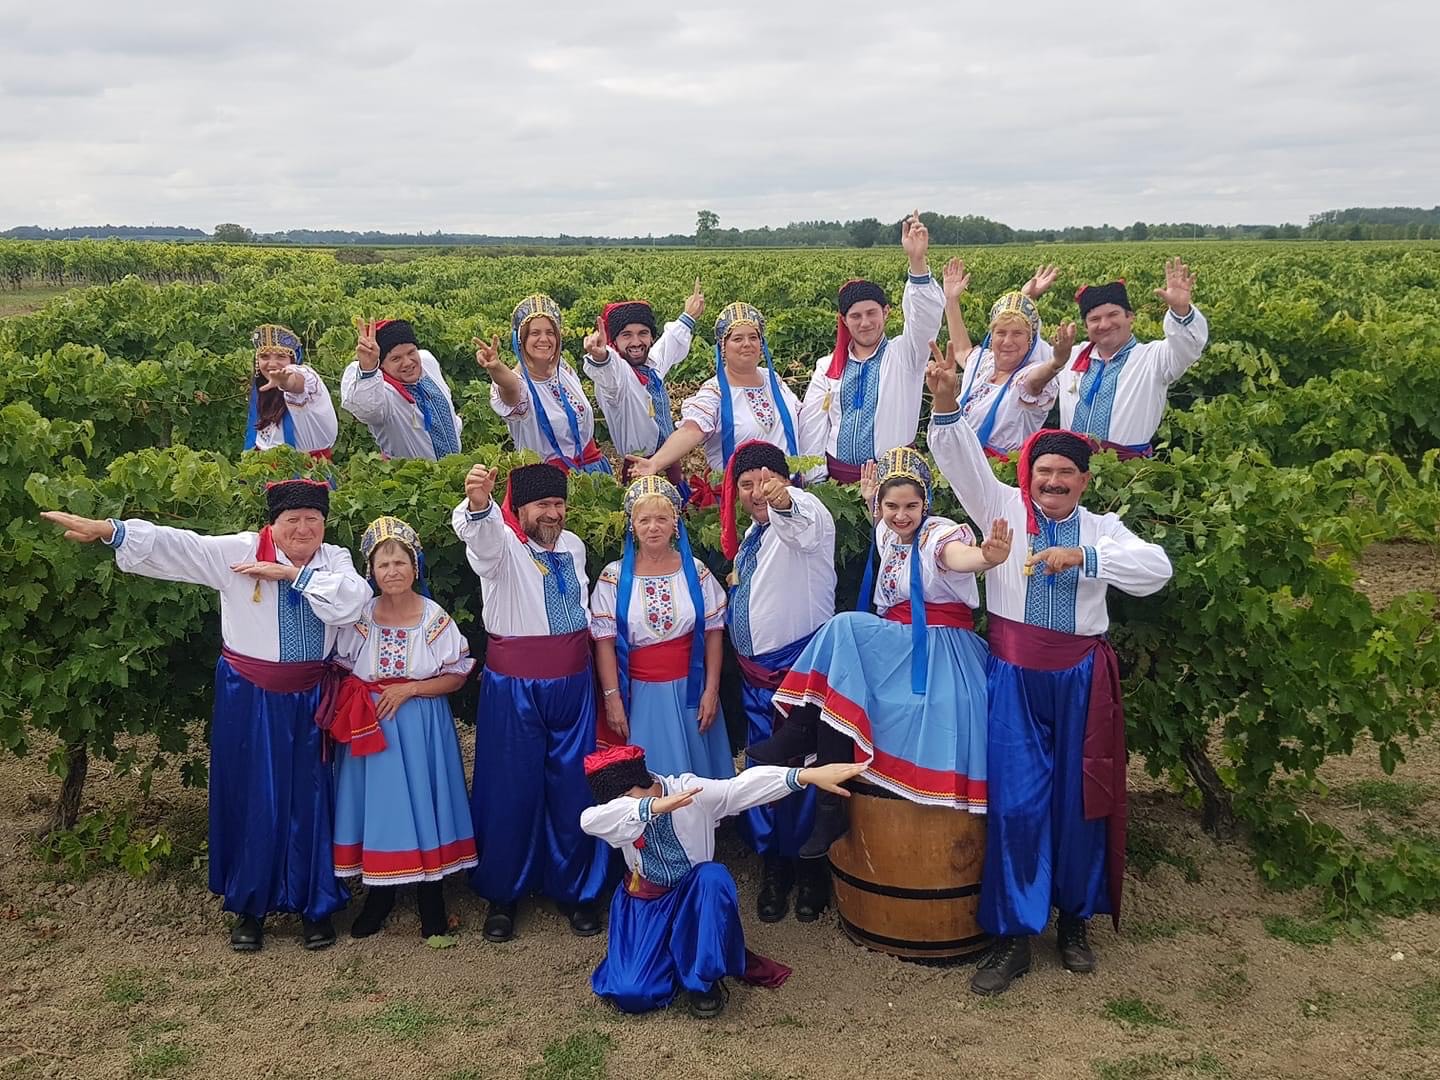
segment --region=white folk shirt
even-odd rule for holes
[[[909,276],[902,297],[903,333],[883,343],[883,350],[860,364],[871,364],[879,357],[879,378],[868,375],[866,399],[860,408],[873,412],[873,444],[865,458],[877,458],[889,449],[914,443],[918,428],[926,364],[930,360],[929,343],[938,336],[943,316],[944,296],[941,288],[929,274]],[[827,374],[833,357],[828,353],[820,356],[804,397],[807,431],[804,441],[814,447],[813,454],[827,453],[841,460],[842,417],[853,409],[844,378],[832,379]]]
[[[332,449],[338,434],[338,422],[333,401],[319,374],[310,366],[290,364],[284,370],[284,375],[299,374],[304,378],[304,387],[297,393],[282,391],[288,412],[294,428],[297,450],[307,452]],[[266,450],[285,445],[283,423],[278,422],[256,430],[256,450]]]
[[[589,629],[588,582],[583,541],[573,532],[562,531],[552,552],[530,540],[522,541],[505,523],[499,506],[493,499],[486,510],[472,513],[464,500],[452,512],[452,528],[465,545],[468,562],[481,580],[484,626],[489,633],[505,636],[544,636],[565,634]]]
[[[405,628],[378,624],[374,621],[374,609],[378,598],[373,598],[355,623],[341,630],[337,644],[336,660],[363,680],[370,682],[391,678],[425,680],[444,674],[468,675],[475,666],[467,641],[446,611],[433,601],[425,598],[423,611],[416,623]]]
[[[1050,521],[1037,507],[1036,515],[1042,531],[1039,536],[1027,536],[1025,500],[1018,488],[999,482],[973,431],[954,413],[932,415],[927,445],[938,467],[950,483],[967,516],[985,524],[1002,517],[1012,528],[1013,540],[1009,559],[986,572],[986,605],[989,612],[1011,620],[1070,634],[1094,637],[1108,630],[1107,589],[1112,585],[1129,595],[1144,596],[1157,592],[1172,576],[1171,564],[1163,548],[1135,537],[1115,513],[1096,515],[1079,506],[1065,522]],[[1052,546],[1082,549],[1085,564],[1051,576],[1039,567],[1029,577],[1023,573],[1027,554]]]
[[[736,585],[731,592],[730,636],[735,648],[747,657],[769,653],[810,635],[834,615],[836,576],[834,562],[836,529],[832,515],[818,497],[791,486],[792,507],[789,513],[770,508],[768,528],[753,522],[745,534],[735,560]]]
[[[1208,339],[1208,324],[1195,306],[1183,320],[1167,310],[1164,320],[1165,336],[1163,340],[1136,344],[1117,372],[1110,363],[1101,364],[1097,354],[1092,352],[1088,373],[1075,372],[1074,367],[1084,346],[1076,345],[1070,364],[1059,374],[1061,427],[1125,446],[1139,446],[1152,440],[1161,420],[1167,400],[1169,387],[1200,358]],[[1093,380],[1102,379],[1083,431],[1075,425],[1077,411]]]
[[[606,361],[597,363],[587,354],[584,361],[584,371],[593,380],[597,403],[605,419],[610,438],[622,460],[627,455],[651,456],[674,430],[674,415],[657,416],[655,397],[630,364],[613,348],[608,348]],[[677,321],[668,323],[651,348],[643,370],[649,379],[663,381],[670,370],[689,356],[695,324],[688,314],[682,314]]]
[[[973,609],[979,605],[978,585],[974,573],[953,571],[941,562],[944,548],[955,541],[972,547],[975,542],[973,532],[968,526],[943,517],[928,517],[921,526],[920,541],[922,591],[925,601],[931,603],[963,603]],[[882,615],[891,607],[910,600],[910,567],[911,541],[902,541],[884,521],[876,524],[876,545],[881,557],[872,594],[876,613]]]
[[[1060,384],[1058,375],[1050,380],[1037,396],[1027,390],[1024,381],[1030,366],[1049,363],[1053,358],[1053,348],[1043,340],[1037,345],[1030,363],[1014,371],[1008,389],[991,381],[995,371],[994,353],[976,346],[971,352],[963,375],[960,395],[963,419],[978,434],[995,403],[995,397],[1004,391],[988,441],[991,449],[1004,453],[1016,452],[1029,436],[1040,429],[1059,394]]]
[[[356,361],[351,361],[343,374],[341,386],[341,407],[361,421],[370,431],[382,453],[392,458],[414,458],[436,460],[434,445],[424,425],[423,415],[418,403],[407,402],[382,376],[378,367],[372,372],[363,372]],[[437,361],[427,349],[419,351],[423,375],[429,377],[444,398],[458,447],[463,423],[454,409],[450,388]],[[445,416],[435,416],[433,423],[445,423]]]
[[[562,358],[555,376],[549,379],[533,379],[535,390],[548,418],[560,451],[569,461],[574,462],[594,436],[595,416],[579,377],[567,360]],[[534,451],[544,460],[555,459],[556,451],[541,429],[535,414],[530,390],[523,373],[517,370],[515,374],[520,380],[521,399],[514,407],[504,403],[496,386],[492,383],[489,399],[490,406],[506,424],[517,449]],[[580,444],[576,445],[561,399],[563,393],[576,415]]]
[[[690,804],[670,813],[653,814],[654,796],[639,798],[623,795],[604,804],[587,808],[581,813],[581,830],[621,850],[627,868],[655,885],[674,888],[695,865],[714,859],[714,832],[720,820],[778,800],[804,788],[798,779],[799,769],[776,766],[751,766],[732,779],[721,780],[701,778],[689,772],[674,776],[654,776],[667,796],[697,788],[701,790]],[[635,845],[643,837],[643,846]]]
[[[695,623],[695,612],[682,566],[671,574],[650,576],[636,575],[633,583],[627,620],[627,637],[632,649],[686,637],[692,633]],[[591,597],[591,633],[595,639],[614,639],[617,635],[616,609],[620,562],[611,562],[600,574]],[[726,598],[723,586],[699,559],[694,560],[705,608],[704,623],[706,631],[724,629]]]
[[[349,551],[336,545],[322,544],[294,582],[258,581],[254,578],[231,571],[232,564],[255,560],[259,536],[252,532],[218,536],[208,536],[135,519],[117,522],[112,545],[119,570],[152,578],[207,586],[220,594],[222,642],[233,652],[264,661],[314,661],[329,658],[341,628],[357,620],[373,593],[368,583],[355,571]],[[275,561],[283,565],[295,565],[277,548]]]
[[[739,386],[730,381],[730,392],[734,430],[734,448],[752,439],[768,442],[789,454],[783,421],[772,397],[768,368],[762,365],[756,368],[762,385],[755,387]],[[713,377],[702,384],[693,397],[684,400],[680,417],[696,424],[704,436],[703,447],[709,469],[722,472],[725,467],[721,421],[721,400],[718,378]],[[803,438],[802,405],[783,380],[779,380],[780,394],[790,415],[800,456],[824,452]]]

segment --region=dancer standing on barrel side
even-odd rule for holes
[[[987,573],[989,663],[988,837],[979,911],[980,925],[1000,938],[971,981],[975,993],[998,994],[1031,968],[1030,936],[1044,929],[1052,906],[1059,910],[1057,944],[1066,970],[1088,973],[1096,968],[1086,925],[1091,914],[1110,914],[1118,927],[1125,855],[1126,796],[1124,719],[1118,665],[1108,639],[1107,589],[1112,585],[1133,596],[1150,595],[1164,586],[1173,571],[1164,549],[1135,537],[1116,514],[1093,514],[1078,504],[1089,482],[1090,443],[1074,433],[1042,430],[1021,446],[1017,488],[1000,483],[973,431],[960,419],[955,351],[936,349],[926,377],[934,398],[928,446],[968,515],[977,520],[1005,519],[1021,540],[1008,559]]]

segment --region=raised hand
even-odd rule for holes
[[[691,804],[695,798],[704,790],[700,787],[695,787],[670,795],[656,798],[651,805],[650,811],[652,815],[671,813]]]
[[[376,321],[356,317],[354,321],[357,333],[357,341],[355,356],[361,369],[365,371],[373,371],[380,365],[381,359],[378,343],[375,336],[376,330]]]
[[[1000,565],[1008,559],[1012,542],[1012,531],[1005,519],[993,519],[991,530],[980,546],[989,569]]]
[[[844,797],[849,797],[851,793],[842,784],[865,772],[868,768],[868,763],[860,763],[848,764],[836,763],[814,767],[801,769],[797,778],[802,784],[818,787],[825,791]]]
[[[783,511],[789,511],[792,501],[789,490],[789,477],[777,476],[765,467],[761,469],[761,495],[772,508]]]
[[[470,511],[479,513],[490,505],[498,474],[498,469],[488,468],[482,464],[474,464],[468,472],[464,484],[465,492]]]
[[[1032,299],[1038,299],[1054,285],[1061,270],[1057,264],[1041,264],[1026,284],[1020,290],[1023,294]]]
[[[930,343],[931,358],[926,367],[925,379],[932,396],[932,409],[942,413],[951,412],[958,408],[959,374],[954,342],[948,342],[943,354],[935,341]]]
[[[970,280],[970,276],[966,269],[963,260],[953,257],[947,261],[943,271],[943,290],[946,302],[951,303],[957,302],[968,287]]]
[[[902,225],[902,247],[908,256],[911,273],[918,276],[929,272],[927,258],[929,242],[928,229],[920,219],[920,213],[917,208]]]
[[[110,542],[114,537],[114,528],[108,520],[88,518],[60,511],[45,511],[40,514],[41,519],[52,523],[64,529],[63,537],[68,540],[81,543],[90,543],[98,541]]]
[[[879,486],[878,479],[878,468],[875,460],[869,460],[862,465],[859,483],[859,492],[866,506],[874,517],[877,512],[877,498]]]
[[[231,565],[230,569],[235,573],[265,581],[287,581],[292,582],[298,579],[300,571],[298,567],[267,561],[243,561]]]
[[[1173,313],[1182,318],[1188,315],[1191,309],[1192,295],[1196,280],[1196,276],[1180,258],[1176,257],[1165,262],[1166,287],[1154,290],[1155,295],[1166,302]]]
[[[1054,352],[1054,358],[1062,368],[1068,360],[1077,336],[1077,326],[1075,322],[1067,320],[1058,325],[1052,335],[1051,342]]]
[[[685,313],[690,316],[692,320],[699,320],[705,309],[705,301],[701,286],[700,278],[696,277],[693,292],[687,299],[684,306]]]
[[[603,318],[597,316],[595,323],[595,330],[584,338],[583,347],[586,353],[598,363],[603,363],[608,355],[608,348]],[[479,355],[477,350],[477,360]]]
[[[662,470],[649,459],[641,455],[626,455],[628,475],[632,478],[659,474]]]
[[[1079,548],[1051,547],[1030,554],[1026,559],[1024,573],[1031,576],[1038,568],[1051,575],[1058,574],[1068,569],[1081,567],[1084,563],[1084,552]]]
[[[489,374],[493,375],[497,367],[504,367],[505,365],[499,351],[499,338],[496,334],[489,343],[482,338],[476,337],[472,338],[472,343],[476,349],[475,357],[478,365]]]

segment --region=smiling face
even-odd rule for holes
[[[392,348],[382,360],[381,365],[384,372],[401,383],[410,384],[417,383],[424,373],[418,348],[412,343],[403,343]]]
[[[527,503],[517,510],[517,515],[524,532],[543,547],[553,548],[564,528],[567,510],[566,499],[556,497],[542,499]]]
[[[901,541],[909,542],[924,518],[925,506],[923,493],[913,481],[902,479],[886,481],[879,494],[879,504],[882,521],[895,532]]]
[[[307,564],[324,541],[325,517],[318,510],[310,509],[283,510],[271,525],[273,541],[294,566],[303,566]]]
[[[258,373],[263,377],[267,377],[277,374],[295,361],[288,351],[277,349],[266,349],[258,353],[256,357],[256,365]]]
[[[677,535],[677,516],[673,503],[663,495],[647,495],[636,500],[631,516],[631,526],[640,549],[645,555],[655,556],[670,551],[672,539]]]
[[[527,363],[540,365],[548,369],[558,355],[559,341],[559,333],[553,322],[548,317],[541,316],[531,319],[521,331],[521,344]]]
[[[728,332],[723,340],[722,351],[725,366],[735,372],[752,372],[756,370],[762,355],[760,331],[753,324],[743,323],[737,325]]]
[[[1031,464],[1030,497],[1048,518],[1058,521],[1066,520],[1074,511],[1090,480],[1091,473],[1081,471],[1077,465],[1067,457],[1059,454],[1043,454]]]
[[[410,592],[416,579],[415,565],[408,549],[396,541],[387,540],[375,548],[371,555],[371,573],[382,594],[392,596]]]
[[[846,326],[854,343],[863,350],[872,350],[877,347],[884,335],[889,308],[873,300],[863,300],[852,305],[844,316]]]
[[[633,323],[624,327],[612,342],[613,347],[632,366],[642,366],[648,358],[655,337],[649,327],[639,323]]]
[[[752,519],[761,524],[768,524],[770,507],[763,495],[762,469],[750,469],[736,478],[736,491],[737,499]]]
[[[1124,346],[1131,336],[1135,314],[1118,305],[1113,303],[1100,305],[1085,314],[1084,320],[1087,336],[1100,352],[1108,357]]]
[[[1023,360],[1028,352],[1033,339],[1030,323],[1024,317],[1010,313],[1005,313],[996,319],[990,330],[990,348],[994,356],[997,372],[1012,372]]]

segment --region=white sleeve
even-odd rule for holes
[[[531,405],[531,397],[528,384],[523,374],[518,374],[521,381],[521,392],[519,401],[513,406],[505,403],[500,395],[499,388],[492,382],[490,387],[489,402],[492,409],[498,416],[508,424],[519,420],[529,413]]]
[[[463,500],[453,509],[451,522],[454,532],[465,545],[467,560],[476,574],[485,579],[495,579],[506,564],[512,564],[526,548],[505,523],[498,503],[493,498],[486,510],[476,513],[470,512],[467,500]],[[526,551],[523,557],[530,559]]]
[[[341,385],[341,407],[367,425],[381,425],[396,414],[395,403],[408,404],[390,389],[378,367],[372,372],[361,371],[358,362],[353,362],[345,369]]]
[[[580,822],[582,830],[587,834],[596,837],[617,848],[632,843],[643,835],[647,822],[641,819],[640,810],[642,803],[654,800],[643,800],[626,795],[622,795],[600,806],[588,807],[582,811]]]
[[[687,359],[691,350],[695,325],[689,315],[682,312],[676,321],[667,323],[662,333],[650,350],[649,363],[660,377],[664,378],[671,368]]]
[[[332,659],[345,669],[353,672],[369,640],[356,629],[360,625],[358,621],[340,629],[336,638],[335,649]]]
[[[727,600],[724,587],[700,560],[695,559],[705,608],[704,617],[704,630],[724,629]]]
[[[290,587],[305,597],[315,615],[328,626],[343,626],[353,623],[360,617],[373,594],[369,583],[355,571],[350,553],[342,548],[334,548],[338,558],[344,561],[337,569],[320,569],[304,568]]]
[[[1016,388],[1018,399],[1024,406],[1048,411],[1058,396],[1059,392],[1059,373],[1057,372],[1038,394],[1032,394],[1026,388],[1027,384],[1025,378],[1026,373],[1023,369],[1016,377],[1017,381]],[[1053,361],[1054,350],[1050,343],[1041,338],[1036,348],[1031,364],[1037,366],[1046,365]]]
[[[944,315],[944,292],[931,273],[921,277],[909,275],[902,295],[903,331],[889,348],[896,352],[898,361],[922,377],[930,357],[929,344],[937,339]]]
[[[188,530],[156,525],[139,518],[115,523],[115,535],[109,545],[114,548],[117,568],[125,572],[161,580],[203,585],[219,591],[236,576],[230,567],[235,563],[254,559],[257,540],[255,534],[236,534],[220,536],[206,536]]]
[[[806,453],[806,448],[818,448],[808,452],[824,455],[828,450],[831,417],[829,407],[832,394],[839,391],[835,381],[829,378],[828,369],[831,359],[830,354],[824,354],[818,360],[801,403],[801,416],[797,438],[802,453]]]
[[[711,435],[719,428],[720,406],[720,395],[718,385],[714,382],[707,382],[698,389],[696,393],[682,403],[680,415],[682,422],[687,420],[693,422],[705,436]]]
[[[933,413],[927,435],[927,446],[938,468],[949,482],[966,514],[977,523],[988,522],[1002,516],[1001,505],[1015,489],[1003,484],[997,479],[973,429],[962,419],[958,410],[947,414]]]
[[[426,640],[432,656],[438,665],[437,675],[448,674],[468,676],[475,667],[476,661],[470,654],[468,642],[450,615],[434,604],[432,617],[426,626]]]
[[[592,638],[596,640],[614,638],[619,634],[616,618],[618,563],[611,563],[604,568],[591,591],[590,602],[592,617],[590,626]]]
[[[944,563],[943,558],[944,549],[952,543],[960,543],[966,546],[976,546],[975,534],[967,524],[955,522],[945,518],[943,521],[928,530],[922,538],[921,548],[923,557],[928,560],[940,571],[946,573],[957,573]],[[957,571],[962,574],[970,571]]]
[[[590,377],[596,389],[597,399],[603,408],[607,400],[617,400],[622,392],[622,379],[627,375],[633,379],[633,375],[628,372],[629,365],[613,348],[607,347],[606,361],[596,362],[587,352],[584,356],[583,369],[586,375]]]
[[[745,769],[733,779],[721,780],[698,778],[690,774],[679,777],[681,791],[696,786],[702,788],[694,803],[705,809],[715,821],[741,813],[746,810],[773,802],[803,788],[798,778],[799,769],[779,766],[763,766],[755,765]]]
[[[791,506],[790,511],[781,511],[771,506],[769,513],[769,521],[777,536],[789,547],[805,552],[817,551],[824,543],[828,532],[833,541],[833,519],[828,510],[815,495],[790,486]]]
[[[1199,359],[1208,341],[1208,323],[1198,308],[1192,305],[1190,313],[1182,320],[1167,308],[1163,323],[1165,335],[1164,348],[1158,361],[1159,369],[1167,385],[1174,382]]]
[[[1084,576],[1099,579],[1133,596],[1147,596],[1159,591],[1171,578],[1173,571],[1167,554],[1160,545],[1144,541],[1131,532],[1116,514],[1110,513],[1100,517],[1100,535],[1095,546],[1082,548],[1085,559],[1083,570]]]

